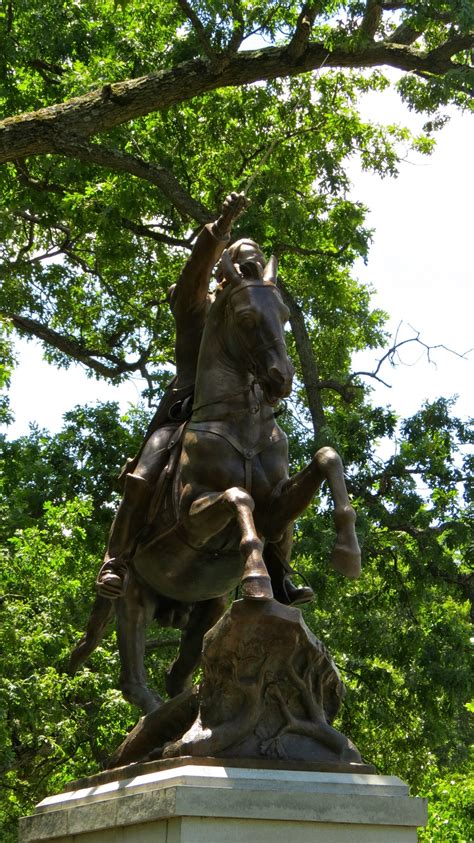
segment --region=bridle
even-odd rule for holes
[[[242,281],[229,292],[226,303],[225,308],[224,320],[226,325],[233,322],[233,334],[240,352],[247,363],[248,371],[257,379],[259,374],[258,363],[255,359],[255,355],[270,348],[274,348],[280,345],[286,347],[285,340],[281,337],[274,337],[270,341],[262,343],[249,349],[243,340],[232,309],[232,297],[238,293],[245,289],[254,288],[270,290],[276,294],[279,299],[281,299],[280,294],[276,286],[273,282],[264,282],[256,283],[251,280],[242,279]]]
[[[281,337],[274,337],[269,341],[260,343],[256,346],[249,349],[242,339],[232,308],[232,297],[244,289],[253,288],[272,290],[280,298],[280,293],[274,283],[261,281],[257,283],[252,280],[242,279],[238,285],[232,287],[227,294],[224,312],[224,324],[228,326],[231,321],[233,327],[232,336],[236,343],[241,358],[245,360],[248,372],[254,377],[252,383],[244,388],[232,393],[227,393],[212,401],[193,406],[192,410],[193,414],[207,407],[228,403],[233,399],[254,395],[256,403],[251,408],[247,405],[239,412],[249,412],[255,415],[260,409],[260,403],[255,393],[255,388],[262,374],[259,370],[258,362],[255,358],[256,354],[279,345],[286,347],[285,340]],[[229,414],[237,412],[235,407],[229,410]]]

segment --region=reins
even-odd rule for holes
[[[206,407],[226,402],[231,399],[237,397],[244,396],[253,392],[254,392],[255,388],[256,381],[253,381],[251,385],[242,390],[242,389],[232,393],[225,394],[222,396],[211,401],[202,403],[198,406],[193,405],[192,410],[193,414],[198,411]],[[252,411],[253,407],[249,410]]]

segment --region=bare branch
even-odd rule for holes
[[[406,339],[398,341],[397,337],[402,323],[400,324],[395,335],[395,341],[383,356],[378,361],[376,368],[372,372],[364,371],[353,372],[347,379],[347,385],[358,377],[372,377],[391,389],[390,385],[381,379],[378,374],[385,361],[389,360],[390,364],[393,366],[402,361],[394,359],[399,356],[399,351],[403,346],[414,343],[419,344],[426,352],[428,362],[435,365],[431,357],[431,352],[438,349],[442,349],[462,359],[467,359],[467,355],[474,349],[470,349],[462,353],[456,351],[442,344],[438,344],[431,346],[427,344],[420,339],[420,332],[414,329],[415,335]]]

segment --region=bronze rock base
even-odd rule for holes
[[[109,768],[162,758],[169,759],[183,756],[284,761],[335,765],[363,763],[360,754],[350,740],[330,725],[340,706],[344,691],[338,672],[326,648],[306,626],[298,609],[284,606],[274,600],[266,601],[239,600],[235,602],[205,637],[203,652],[203,679],[199,685],[164,704],[160,709],[143,717],[110,759]]]

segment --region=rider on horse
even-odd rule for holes
[[[142,446],[137,456],[127,464],[125,471],[123,497],[112,526],[104,562],[99,573],[97,584],[99,595],[113,600],[123,594],[127,588],[129,567],[147,520],[148,511],[156,485],[167,466],[170,454],[169,446],[182,422],[190,417],[198,356],[207,313],[212,298],[209,292],[211,273],[229,242],[232,223],[244,211],[248,204],[244,195],[232,193],[225,200],[221,214],[215,222],[204,227],[197,238],[190,256],[176,284],[169,289],[168,298],[176,324],[176,337],[175,350],[176,374],[166,390],[146,433]],[[267,563],[275,596],[282,602],[290,604],[303,603],[313,599],[313,591],[308,587],[295,587],[289,576],[291,569],[287,559],[276,555],[272,547]],[[242,269],[247,265],[257,264],[262,272],[266,260],[255,242],[243,239],[230,247],[231,260]]]

